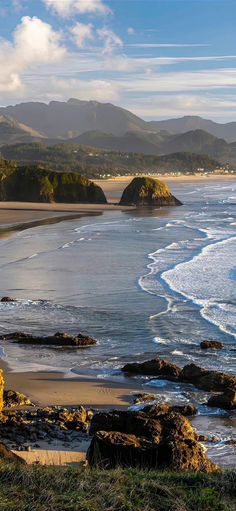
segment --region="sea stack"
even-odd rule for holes
[[[131,183],[126,187],[123,193],[120,201],[120,205],[126,205],[149,206],[178,206],[183,204],[179,200],[172,195],[167,185],[161,181],[153,178],[147,177],[138,177],[133,179]]]

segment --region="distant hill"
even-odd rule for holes
[[[94,101],[82,101],[75,99],[71,99],[66,102],[53,101],[48,104],[33,102],[23,103],[13,106],[9,106],[0,108],[0,114],[4,115],[8,115],[42,133],[49,138],[72,138],[87,131],[98,130],[109,132],[117,135],[121,135],[130,130],[140,129],[142,130],[146,128],[146,122],[127,110],[113,105],[109,103],[101,103]]]
[[[149,122],[149,129],[158,130],[166,130],[172,134],[177,134],[184,133],[189,131],[202,130],[211,134],[219,138],[222,138],[228,142],[232,142],[236,141],[236,122],[232,122],[224,124],[222,123],[217,123],[211,120],[207,120],[198,116],[185,116],[181,118],[171,119],[160,121],[153,121]]]
[[[28,144],[5,145],[0,148],[2,158],[9,160],[16,160],[20,165],[38,164],[49,167],[58,172],[62,172],[69,171],[78,172],[89,177],[97,178],[103,175],[108,175],[131,174],[137,172],[154,173],[177,172],[195,172],[199,169],[203,169],[211,171],[222,166],[218,161],[206,155],[199,155],[188,152],[183,153],[179,152],[172,154],[160,156],[140,153],[116,151],[77,144],[63,143],[57,145],[49,146],[43,143],[32,143]]]
[[[122,136],[128,132],[141,131],[145,131],[149,133],[157,133],[165,131],[172,135],[184,133],[197,130],[202,130],[209,133],[230,143],[236,141],[236,122],[232,122],[224,124],[205,119],[198,116],[185,116],[181,118],[147,122],[124,108],[118,107],[110,103],[103,103],[95,101],[83,101],[72,98],[66,102],[52,101],[48,104],[36,102],[28,102],[0,108],[0,115],[12,117],[17,121],[35,130],[45,137],[52,139],[67,139],[74,138],[88,131],[99,131],[112,134],[118,136]]]
[[[224,140],[216,137],[202,130],[197,130],[178,135],[171,135],[163,130],[158,133],[150,133],[143,131],[129,132],[122,136],[116,136],[110,133],[103,133],[99,131],[95,131],[84,133],[69,142],[91,145],[95,147],[125,152],[139,152],[145,154],[161,155],[179,152],[189,152],[197,154],[206,154],[223,162],[228,161],[236,162],[236,144],[229,144]]]
[[[34,130],[28,126],[23,124],[19,122],[15,119],[11,117],[4,115],[0,115],[0,144],[12,143],[21,142],[29,142],[43,139],[45,137],[38,132]]]

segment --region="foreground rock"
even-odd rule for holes
[[[4,334],[0,336],[0,340],[12,340],[18,343],[25,344],[48,345],[71,347],[84,347],[94,345],[96,344],[96,340],[92,337],[81,334],[81,333],[76,336],[72,336],[66,333],[57,332],[55,335],[43,337],[44,336],[34,336],[34,335],[22,332],[13,332],[15,333]]]
[[[182,203],[172,195],[167,185],[159,180],[148,177],[138,177],[133,179],[131,183],[126,187],[123,193],[120,201],[120,205],[126,205],[149,206],[171,206],[182,205]]]
[[[6,461],[6,462],[15,463],[25,464],[26,462],[21,458],[12,452],[4,443],[0,442],[0,459]]]
[[[169,376],[175,378],[179,376],[181,372],[181,368],[170,362],[156,358],[149,361],[146,361],[142,363],[130,363],[125,365],[122,369],[122,371],[127,373],[134,374],[146,375],[155,376]]]
[[[202,341],[200,344],[201,349],[216,349],[218,350],[223,349],[224,346],[223,343],[222,343],[218,341],[210,341],[204,340],[206,341]]]
[[[10,408],[22,406],[33,406],[32,402],[30,401],[28,397],[21,393],[17,392],[13,390],[4,390],[3,396],[4,402],[4,407]]]
[[[154,419],[143,412],[119,412],[115,411],[110,414],[96,414],[92,420],[90,433],[95,433],[87,453],[87,459],[90,466],[97,466],[105,468],[113,468],[117,466],[164,469],[180,471],[190,470],[212,472],[218,467],[208,459],[201,444],[196,440],[196,436],[187,418],[178,413],[163,409]]]

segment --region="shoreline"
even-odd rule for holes
[[[16,372],[11,370],[6,360],[0,359],[0,369],[4,371],[5,387],[22,393],[28,396],[31,401],[37,406],[41,407],[48,406],[76,406],[80,405],[98,409],[109,409],[113,407],[121,409],[126,409],[132,402],[132,393],[140,391],[144,391],[142,385],[131,380],[129,383],[115,382],[108,380],[101,379],[90,376],[79,376],[69,377],[64,373],[56,370],[54,371]]]

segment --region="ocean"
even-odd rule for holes
[[[18,303],[0,303],[0,322],[1,332],[21,331],[47,334],[63,331],[88,333],[98,340],[97,346],[80,350],[57,348],[53,349],[5,343],[1,347],[1,355],[16,371],[60,370],[70,376],[87,374],[100,378],[125,381],[120,369],[126,362],[146,360],[158,356],[181,366],[193,362],[204,367],[236,374],[236,182],[232,180],[206,179],[202,181],[173,183],[171,187],[173,194],[183,202],[184,206],[149,210],[111,211],[98,215],[25,230],[7,239],[0,240],[0,270],[1,296],[8,295],[18,298]],[[156,393],[160,399],[178,403],[187,401],[204,402],[207,394],[189,385],[178,385],[161,380],[148,381],[143,378],[143,389]],[[236,434],[233,413],[208,408],[200,403],[200,415],[221,418],[215,425],[225,438]],[[224,342],[224,350],[203,352],[198,345],[204,339]],[[213,457],[228,455],[228,447],[220,445],[220,450],[213,450]]]

